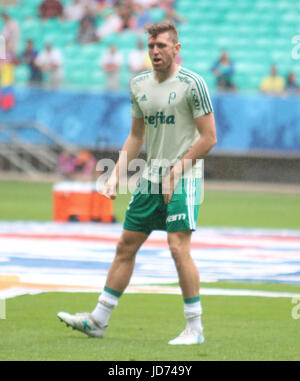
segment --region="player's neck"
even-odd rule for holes
[[[178,66],[175,62],[173,66],[172,64],[166,71],[155,71],[154,69],[154,75],[156,80],[160,83],[166,80],[176,72],[178,68]]]

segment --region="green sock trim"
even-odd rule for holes
[[[105,286],[104,289],[104,291],[114,296],[119,298],[122,294],[122,293],[112,289],[107,286]]]
[[[184,298],[184,303],[189,304],[193,303],[200,302],[200,295],[198,296],[188,298]]]

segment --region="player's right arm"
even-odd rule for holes
[[[119,179],[127,175],[127,170],[128,166],[133,159],[137,158],[141,151],[143,147],[145,139],[145,129],[144,122],[143,118],[137,118],[133,117],[132,120],[131,129],[130,133],[125,142],[121,151],[119,159],[111,175],[108,180],[104,186],[103,191],[103,195],[110,199],[115,199],[117,196],[117,191],[119,184]]]

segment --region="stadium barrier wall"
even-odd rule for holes
[[[52,91],[54,90],[20,88],[16,90],[16,105],[12,110],[0,111],[0,122],[11,121],[34,120],[41,122],[61,135],[68,142],[81,146],[93,148],[121,148],[130,130],[130,102],[128,92],[106,92],[96,93],[72,91]],[[287,97],[269,96],[258,94],[214,94],[212,100],[215,114],[218,137],[218,143],[213,151],[234,152],[242,153],[259,151],[280,152],[288,151],[300,154],[300,97]],[[24,131],[25,136],[30,142],[41,143],[41,137],[32,134],[28,131]]]
[[[287,182],[300,183],[300,97],[288,97],[268,96],[260,94],[213,94],[212,99],[216,120],[218,143],[206,160],[206,167],[207,176],[211,178],[241,180]],[[65,141],[81,147],[89,148],[101,158],[105,154],[116,158],[118,151],[122,146],[130,130],[131,117],[130,112],[130,102],[128,92],[89,92],[61,90],[57,91],[35,88],[19,88],[15,90],[16,100],[16,105],[12,110],[0,111],[0,122],[38,121],[59,134]],[[36,131],[26,128],[19,132],[23,141],[38,144],[46,144],[45,137],[40,136]],[[2,135],[0,130],[0,142],[7,142],[7,136]]]

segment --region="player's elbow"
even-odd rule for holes
[[[212,147],[210,148],[213,148],[217,143],[217,136],[215,135],[212,139],[212,143],[211,141]]]
[[[217,143],[217,138],[216,134],[210,134],[207,139],[208,151],[210,151]]]

